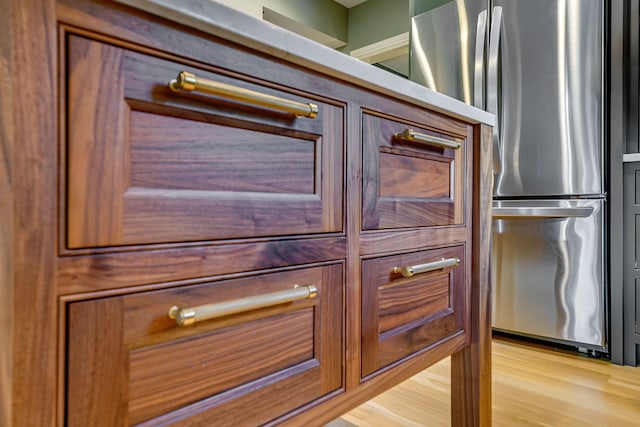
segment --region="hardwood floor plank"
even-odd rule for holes
[[[501,337],[493,340],[492,351],[493,377],[493,425],[497,427],[530,426],[601,426],[630,427],[640,425],[640,368],[615,365],[606,360],[593,359],[574,353]],[[437,427],[450,425],[450,359],[448,358],[385,393],[344,415],[341,419],[358,427]]]

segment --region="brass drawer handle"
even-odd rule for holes
[[[312,103],[306,104],[230,85],[199,77],[186,71],[182,71],[177,75],[176,79],[172,79],[169,83],[169,87],[172,91],[177,92],[181,90],[186,91],[194,91],[227,98],[235,100],[278,110],[294,114],[299,117],[315,118],[318,113],[318,106]]]
[[[457,258],[451,258],[447,259],[443,258],[441,260],[433,262],[412,266],[394,267],[393,272],[401,275],[408,278],[413,276],[416,274],[424,273],[449,267],[456,266],[460,264],[460,260]]]
[[[402,132],[394,134],[394,138],[419,143],[435,146],[440,148],[444,148],[459,149],[461,145],[456,141],[452,141],[447,139],[425,134],[419,133],[411,129],[407,129]]]
[[[305,299],[311,299],[317,297],[317,290],[316,286],[310,285],[301,286],[295,285],[293,289],[285,290],[262,295],[254,296],[212,304],[193,307],[191,308],[181,308],[174,306],[169,309],[168,315],[171,319],[175,319],[178,326],[188,326],[198,322],[238,313],[264,308]]]

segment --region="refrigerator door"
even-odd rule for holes
[[[466,0],[446,1],[415,1],[415,8],[422,12],[412,18],[410,36],[410,67],[409,78],[434,90],[458,99],[468,104],[484,109],[484,64],[487,24],[488,0]]]
[[[605,345],[605,324],[603,254],[603,199],[585,200],[549,200],[495,201],[493,211],[492,271],[493,277],[493,325],[495,329],[555,341],[581,345],[602,350]]]
[[[599,0],[494,0],[493,5],[502,8],[502,21],[497,94],[491,94],[501,99],[498,114],[500,168],[496,170],[494,196],[501,197],[568,195],[598,195],[603,193],[603,2]]]

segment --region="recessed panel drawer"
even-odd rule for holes
[[[465,326],[466,312],[464,246],[451,247],[369,259],[362,261],[362,373],[363,377],[464,330]]]
[[[67,247],[76,248],[339,232],[343,229],[342,167],[343,145],[343,108],[277,86],[228,72],[215,72],[209,67],[197,68],[76,36],[67,38],[67,115]],[[168,83],[184,70],[193,74],[200,83],[172,91]],[[282,102],[303,106],[316,105],[317,117],[307,117],[279,109]],[[220,85],[215,95],[205,91],[210,85]]]
[[[464,223],[466,164],[465,152],[467,141],[465,137],[429,128],[421,128],[411,123],[407,123],[366,112],[363,117],[363,230],[455,225]]]
[[[263,275],[70,303],[68,309],[67,417],[69,426],[114,426],[150,423],[229,426],[263,424],[342,387],[342,265],[331,265]],[[173,306],[181,307],[178,317],[187,323],[182,327],[167,314]],[[189,325],[189,313],[193,308],[196,322]]]

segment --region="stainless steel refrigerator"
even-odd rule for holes
[[[411,26],[410,79],[496,114],[498,124],[494,129],[494,187],[492,254],[493,298],[493,327],[498,330],[571,345],[592,351],[606,352],[606,300],[604,244],[605,202],[603,162],[604,40],[604,5],[602,0],[413,0],[410,7],[419,13],[413,17]]]

